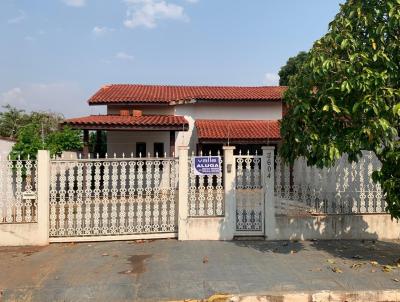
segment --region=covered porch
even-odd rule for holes
[[[188,122],[183,116],[161,115],[141,115],[141,112],[135,112],[131,115],[94,115],[71,119],[66,120],[62,126],[68,126],[74,129],[83,131],[83,147],[82,156],[87,159],[90,153],[94,153],[93,156],[105,156],[104,152],[100,152],[104,143],[104,132],[106,137],[106,153],[110,156],[122,157],[126,156],[145,157],[149,156],[156,157],[161,157],[172,156],[175,152],[175,146],[177,131],[188,131]],[[89,151],[89,143],[90,139],[93,146]],[[95,133],[94,137],[90,137],[90,133]]]
[[[222,146],[235,146],[235,155],[248,153],[251,154],[262,154],[262,146],[277,146],[281,140],[280,131],[280,126],[279,121],[275,120],[208,120],[202,119],[200,120],[196,120],[195,125],[197,133],[197,138],[198,142],[196,148],[197,153],[210,154],[208,153],[216,154],[222,151]]]

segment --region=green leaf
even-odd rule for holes
[[[379,121],[379,123],[384,130],[387,131],[385,130],[389,129],[390,125],[388,121],[386,119],[382,118],[380,118]]]
[[[339,151],[335,146],[331,146],[330,148],[329,146],[329,159],[332,161],[336,159],[337,157],[338,159]]]
[[[329,105],[323,105],[325,106],[321,109],[324,111],[329,111],[330,107]]]
[[[396,115],[400,116],[400,103],[397,103],[397,104],[393,106],[393,113]]]
[[[334,104],[333,103],[332,108],[336,113],[340,113],[341,111],[339,107],[336,105]]]
[[[358,102],[354,104],[352,109],[352,113],[353,113],[357,112],[359,107],[360,107],[361,103],[359,102]]]

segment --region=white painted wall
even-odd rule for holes
[[[275,240],[304,240],[319,239],[323,240],[342,239],[352,239],[359,240],[364,239],[387,240],[398,240],[400,237],[400,224],[396,221],[391,219],[390,214],[377,214],[367,215],[339,215],[317,216],[276,216],[275,223],[271,236],[266,239]]]
[[[112,157],[115,152],[117,157],[121,157],[123,152],[127,156],[133,152],[134,156],[136,156],[136,143],[141,142],[146,142],[146,151],[150,153],[152,157],[154,153],[154,142],[164,142],[164,150],[169,157],[170,144],[169,143],[169,131],[107,131],[107,153]]]

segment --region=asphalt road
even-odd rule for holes
[[[0,301],[159,301],[185,299],[202,299],[217,293],[251,295],[266,292],[291,292],[327,290],[335,291],[382,290],[400,290],[400,268],[397,268],[397,262],[400,257],[400,242],[346,241],[273,242],[259,241],[236,241],[228,242],[159,240],[153,241],[111,242],[68,244],[55,244],[45,247],[0,248]]]

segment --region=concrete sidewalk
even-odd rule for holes
[[[391,293],[393,298],[400,294],[400,268],[396,268],[400,253],[400,242],[344,241],[283,242],[247,241],[217,242],[204,241],[180,242],[173,240],[160,240],[149,242],[112,242],[69,244],[53,244],[47,247],[37,248],[0,248],[0,301],[157,301],[187,299],[202,299],[217,294],[237,295],[230,300],[238,301],[244,297],[253,296],[274,297],[275,301],[284,301],[283,295],[303,293],[308,296],[325,291],[333,291],[338,294],[363,292],[365,299],[370,299],[373,293]]]

